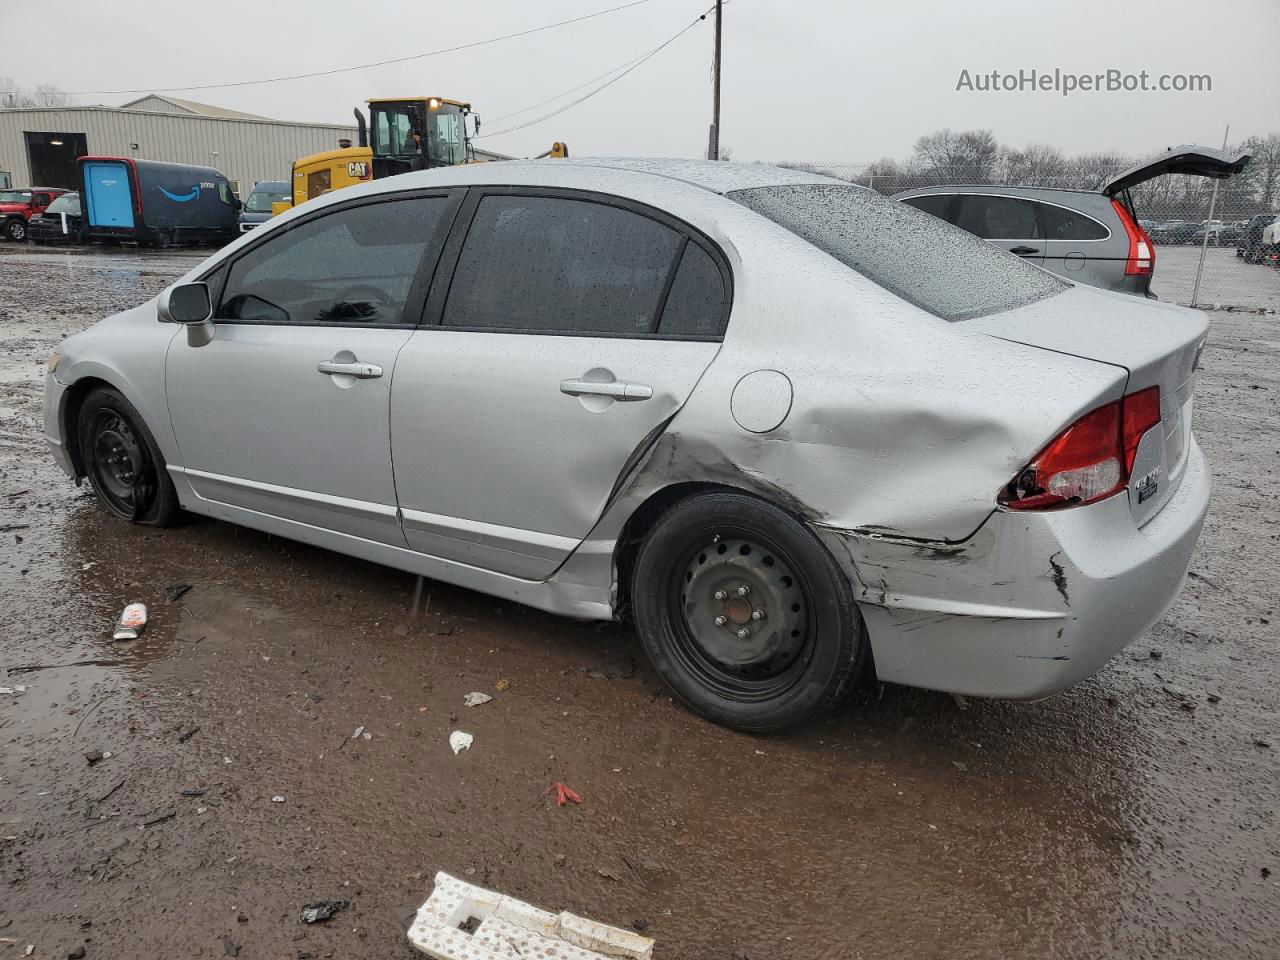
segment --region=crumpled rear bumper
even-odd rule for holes
[[[880,680],[962,694],[1013,699],[1040,699],[1092,675],[1160,618],[1181,589],[1207,510],[1211,485],[1207,462],[1193,438],[1182,482],[1172,499],[1142,528],[1135,527],[1125,495],[1085,507],[1039,513],[996,511],[970,539],[954,545],[908,540],[887,531],[843,530],[815,525],[815,529],[854,577]]]

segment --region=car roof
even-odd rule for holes
[[[756,163],[749,164],[695,159],[663,158],[608,157],[560,159],[558,160],[516,161],[541,164],[568,165],[622,170],[672,179],[700,187],[719,194],[750,188],[811,183],[832,183],[852,186],[848,182],[808,171]]]
[[[848,182],[804,171],[766,165],[683,159],[589,157],[557,159],[505,160],[452,166],[402,175],[376,182],[385,184],[394,179],[402,189],[415,181],[436,184],[455,184],[538,183],[549,173],[548,181],[563,180],[554,174],[572,170],[580,174],[582,180],[598,188],[611,181],[658,177],[680,182],[717,194],[750,188],[811,183],[827,183],[855,187]]]

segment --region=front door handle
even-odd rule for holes
[[[1040,252],[1039,248],[1036,248],[1028,246],[1016,246],[1011,248],[1009,251],[1021,256],[1026,256],[1036,254]]]
[[[591,395],[608,397],[620,401],[638,401],[650,399],[653,395],[653,389],[646,385],[620,381],[600,382],[585,381],[577,379],[569,379],[561,382],[560,391],[564,394],[571,396]]]
[[[318,372],[328,375],[345,375],[360,379],[371,379],[383,377],[383,368],[375,364],[363,362],[340,362],[331,360],[318,363],[317,368]]]

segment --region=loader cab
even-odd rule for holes
[[[375,179],[411,171],[466,163],[471,157],[471,147],[466,125],[470,104],[436,97],[369,100],[370,118],[369,145],[372,151]]]

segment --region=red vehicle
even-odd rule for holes
[[[28,237],[28,222],[32,216],[43,212],[55,198],[68,191],[64,188],[29,187],[25,188],[0,190],[0,233],[7,239],[17,242],[25,242]]]

